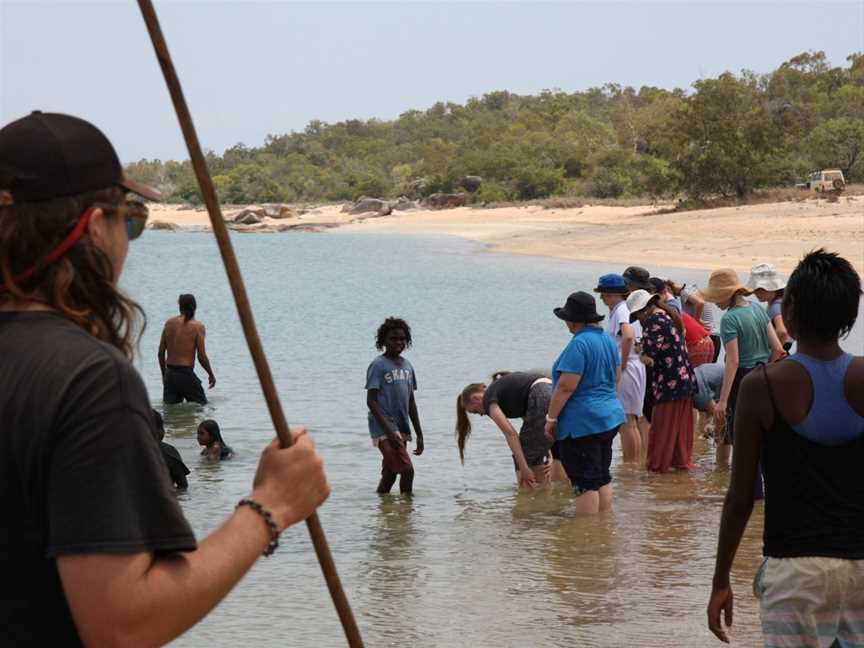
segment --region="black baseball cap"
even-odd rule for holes
[[[161,194],[155,189],[126,178],[116,152],[107,137],[97,128],[85,120],[69,115],[36,111],[8,124],[0,130],[0,204],[37,202],[117,186],[151,200],[161,200]]]

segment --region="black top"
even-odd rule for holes
[[[170,477],[175,487],[179,489],[184,489],[188,488],[188,483],[186,477],[191,472],[183,461],[179,451],[173,446],[160,440],[160,448],[164,459],[169,471]]]
[[[92,337],[60,315],[42,312],[34,313],[0,313],[0,499],[7,522],[0,526],[0,622],[4,646],[81,646],[63,591],[54,558],[66,554],[162,552],[194,550],[197,542],[179,507],[151,426],[150,407],[144,385],[134,368],[116,349]]]
[[[483,400],[484,411],[488,414],[491,405],[496,402],[507,418],[524,418],[531,385],[538,379],[547,377],[540,373],[513,372],[500,377],[487,387]]]
[[[767,432],[762,455],[765,483],[764,555],[777,558],[798,557],[829,557],[847,559],[864,559],[864,436],[842,445],[829,446],[814,442],[796,433],[782,417],[776,406],[773,392],[768,382],[769,393],[774,411],[774,425]],[[763,366],[763,374],[767,383],[768,378]]]

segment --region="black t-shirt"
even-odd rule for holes
[[[488,414],[491,405],[496,402],[506,417],[511,419],[524,417],[531,386],[536,380],[546,377],[542,374],[536,373],[513,372],[500,377],[487,387],[483,400],[484,411]]]
[[[52,312],[0,313],[0,501],[7,521],[0,526],[0,627],[4,646],[81,646],[63,591],[56,564],[56,556],[72,554],[191,551],[196,547],[195,538],[177,502],[153,431],[146,389],[134,368],[116,349],[96,339],[71,322]]]
[[[191,472],[183,461],[179,451],[173,446],[160,440],[160,447],[165,463],[168,468],[171,479],[175,487],[180,489],[184,489],[188,488],[188,483],[186,477]]]

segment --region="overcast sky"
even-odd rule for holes
[[[611,82],[635,86],[688,87],[694,80],[744,68],[764,73],[804,50],[823,50],[837,66],[852,52],[864,50],[864,1],[824,3],[787,1],[771,3],[713,2],[456,2],[444,3],[390,2],[179,2],[161,0],[157,9],[204,147],[220,152],[233,144],[261,145],[267,135],[302,129],[312,118],[330,122],[353,118],[392,118],[411,108],[425,109],[439,100],[458,102],[500,88],[524,95],[555,87],[570,92]],[[36,109],[73,113],[93,121],[110,137],[124,162],[145,158],[186,158],[186,152],[151,46],[134,0],[92,2],[0,0],[0,122],[5,123]]]

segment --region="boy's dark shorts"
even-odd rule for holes
[[[163,401],[167,404],[176,404],[185,401],[206,404],[207,400],[201,381],[191,367],[187,367],[168,365],[163,378]]]
[[[377,446],[381,453],[383,458],[382,463],[382,474],[388,471],[391,473],[400,474],[410,469],[414,469],[410,456],[407,451],[407,443],[404,441],[397,443],[385,437],[377,441]]]
[[[556,442],[564,469],[573,486],[574,492],[578,496],[590,491],[598,490],[612,481],[610,469],[612,457],[612,442],[618,431],[617,427],[606,432],[582,437],[561,439]]]

